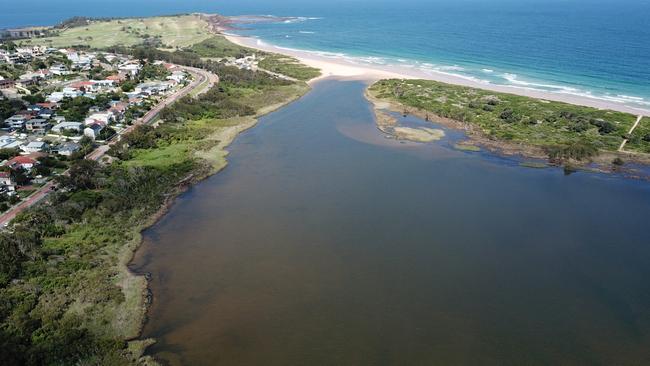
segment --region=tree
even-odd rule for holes
[[[600,119],[590,119],[589,123],[597,127],[598,127],[599,133],[602,134],[608,134],[615,131],[616,130],[616,126],[612,123],[611,122]]]
[[[0,100],[0,120],[1,118],[0,124],[5,119],[10,117],[22,108],[24,107],[24,103],[19,100],[15,99],[8,100]]]
[[[17,243],[10,234],[2,233],[0,235],[0,287],[3,287],[18,274],[20,264],[24,258],[19,249]]]
[[[15,51],[17,46],[16,45],[13,41],[7,41],[2,44],[0,44],[0,49],[3,49],[10,52],[14,52]]]
[[[49,167],[42,165],[38,165],[33,168],[33,170],[35,175],[46,176],[47,176],[51,175],[52,171],[53,170]]]
[[[68,175],[57,176],[57,180],[63,187],[73,191],[85,190],[90,189],[95,189],[99,187],[102,173],[102,169],[99,163],[93,160],[82,159],[74,163],[69,170]]]
[[[22,96],[22,99],[28,103],[32,104],[41,103],[45,102],[45,98],[42,94],[38,93],[36,94],[26,95]]]
[[[124,92],[130,92],[134,90],[136,85],[136,84],[134,81],[128,80],[121,85],[121,90]]]
[[[7,160],[19,155],[20,154],[20,150],[15,148],[2,148],[4,149],[0,149],[0,160]]]
[[[10,173],[12,178],[16,184],[20,186],[25,185],[30,182],[30,177],[25,169],[21,167],[16,167],[18,168],[12,169]]]

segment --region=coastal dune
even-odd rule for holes
[[[282,54],[294,57],[306,65],[320,69],[323,74],[318,78],[311,80],[312,83],[324,78],[333,77],[349,80],[362,80],[372,82],[382,79],[398,78],[405,79],[419,79],[432,80],[445,83],[483,89],[503,93],[509,93],[534,98],[602,109],[611,110],[645,116],[650,116],[650,110],[626,105],[619,103],[590,97],[549,92],[514,86],[499,85],[473,80],[444,72],[426,71],[396,65],[386,66],[363,64],[355,63],[348,59],[327,56],[313,52],[274,46],[256,38],[240,36],[223,32],[222,33],[228,40],[239,45],[264,51]]]
[[[417,77],[394,71],[376,68],[365,67],[364,65],[356,65],[324,56],[319,56],[310,52],[283,48],[268,44],[256,38],[246,37],[223,33],[224,36],[230,41],[241,46],[257,49],[262,51],[286,55],[294,57],[308,66],[320,69],[322,73],[321,76],[311,80],[312,83],[327,77],[335,77],[350,80],[363,80],[374,81],[389,78],[415,78]]]

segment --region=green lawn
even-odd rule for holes
[[[70,28],[61,32],[57,35],[50,37],[29,40],[24,43],[48,45],[54,47],[67,47],[77,45],[85,45],[95,48],[103,48],[116,45],[129,46],[141,43],[148,38],[159,38],[163,47],[187,47],[211,37],[205,22],[195,15],[124,19],[105,21],[94,21],[90,25]]]

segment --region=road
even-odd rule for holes
[[[631,128],[628,133],[628,135],[631,135],[638,125],[639,124],[643,117],[643,115],[639,115],[636,121]],[[625,146],[628,141],[627,139],[624,139],[619,148],[618,151],[623,151]]]
[[[204,93],[220,81],[218,76],[212,73],[202,69],[190,67],[180,66],[180,68],[194,76],[192,82],[182,89],[169,96],[162,102],[157,105],[149,111],[132,125],[122,131],[107,144],[102,145],[98,147],[86,156],[86,159],[99,160],[104,156],[111,146],[120,140],[121,136],[131,131],[139,125],[146,124],[151,124],[165,107],[188,95],[194,90],[199,87],[203,88],[197,95]],[[5,227],[19,213],[44,199],[47,195],[51,193],[55,185],[53,181],[49,181],[26,199],[13,207],[0,216],[0,228]]]

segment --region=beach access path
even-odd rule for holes
[[[118,142],[122,136],[130,132],[139,125],[148,124],[152,123],[157,119],[158,115],[165,107],[186,96],[198,89],[199,91],[194,96],[204,93],[219,82],[219,76],[202,69],[184,66],[177,66],[193,76],[192,82],[182,89],[167,97],[165,100],[158,104],[133,124],[116,135],[106,144],[99,146],[85,157],[86,159],[98,161],[104,156],[111,146]],[[14,206],[0,216],[0,228],[7,226],[19,213],[43,200],[48,195],[53,191],[56,185],[52,179],[25,200]],[[61,174],[67,174],[67,172]]]
[[[628,133],[628,135],[631,135],[637,127],[644,116],[643,115],[639,115],[636,121],[631,128]],[[628,141],[628,139],[624,139],[619,148],[618,151],[624,151],[624,148],[625,146]]]

